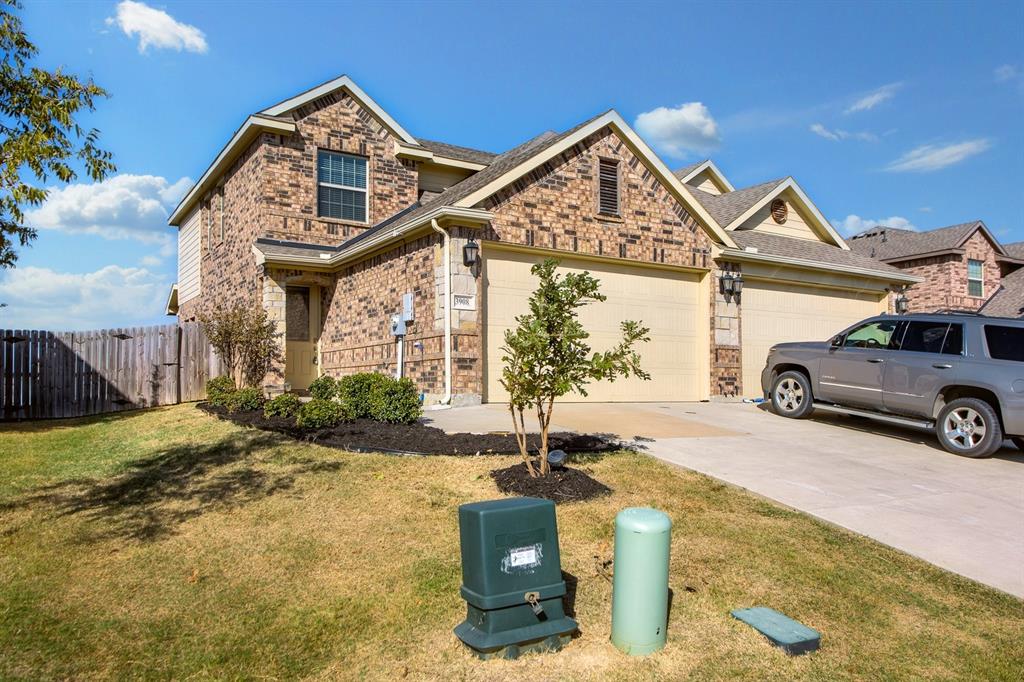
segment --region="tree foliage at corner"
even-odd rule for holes
[[[501,384],[509,394],[509,406],[520,451],[532,476],[545,475],[551,470],[547,461],[549,429],[554,400],[572,392],[587,396],[586,388],[591,382],[635,376],[649,381],[650,376],[640,368],[640,355],[635,349],[636,344],[649,341],[649,329],[634,321],[621,322],[622,340],[610,350],[592,353],[587,341],[589,334],[579,321],[579,309],[586,305],[605,301],[606,297],[599,293],[600,282],[588,272],[557,275],[558,260],[549,258],[530,269],[540,282],[528,301],[530,313],[516,317],[517,327],[506,331]],[[536,411],[541,439],[536,465],[528,453],[524,413],[531,408]]]
[[[48,194],[41,185],[54,178],[63,183],[73,182],[79,176],[73,164],[81,167],[92,180],[99,181],[116,170],[110,153],[97,147],[99,133],[96,129],[84,130],[76,121],[76,115],[83,110],[93,111],[95,99],[108,97],[108,93],[90,79],[83,81],[59,68],[51,72],[27,64],[37,53],[37,48],[28,38],[15,11],[22,6],[16,1],[0,0],[0,268],[13,267],[17,258],[16,245],[27,246],[36,235],[35,230],[24,224],[23,207],[40,205]]]
[[[229,308],[221,308],[199,315],[199,320],[203,324],[210,344],[224,365],[229,376],[240,386],[260,387],[267,372],[271,371],[274,362],[281,359],[279,336],[275,322],[269,319],[263,307],[250,308],[239,304]]]

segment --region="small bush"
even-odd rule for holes
[[[376,384],[370,397],[371,418],[379,422],[408,424],[416,421],[422,415],[422,409],[415,385],[409,378],[397,380],[386,377],[386,381]]]
[[[274,398],[266,403],[264,409],[264,418],[270,418],[275,417],[292,418],[296,417],[301,407],[301,401],[297,395],[290,393],[284,393]]]
[[[324,428],[335,426],[346,418],[344,407],[340,403],[331,400],[313,399],[303,405],[299,410],[296,424],[301,427],[312,428]]]
[[[265,403],[265,398],[261,389],[251,387],[241,389],[236,391],[228,397],[226,406],[230,412],[259,410],[263,408]]]
[[[206,385],[207,400],[212,405],[222,407],[226,407],[232,394],[236,393],[236,387],[233,380],[230,376],[224,375],[209,380]]]
[[[394,380],[383,374],[369,372],[345,376],[338,380],[337,396],[348,412],[354,418],[372,418],[371,396],[375,388]]]
[[[313,381],[309,387],[309,393],[314,399],[325,400],[332,400],[337,396],[338,386],[337,380],[328,375],[322,375]]]

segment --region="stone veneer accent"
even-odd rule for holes
[[[718,262],[711,275],[712,316],[711,321],[712,344],[711,349],[711,395],[724,398],[738,398],[742,393],[741,320],[741,309],[742,295],[730,295],[728,299],[721,289],[720,278],[726,272],[741,274],[741,265],[737,263]]]

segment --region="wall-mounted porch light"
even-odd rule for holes
[[[479,269],[480,259],[479,255],[480,247],[473,239],[469,239],[463,249],[463,264],[471,269],[475,276]]]
[[[740,273],[724,272],[720,278],[720,288],[721,292],[727,299],[733,297],[738,297],[742,291],[743,285],[742,275]]]
[[[903,315],[907,313],[909,308],[909,302],[905,294],[901,292],[896,297],[894,303],[895,311],[897,315]]]

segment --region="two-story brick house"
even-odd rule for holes
[[[1017,310],[1016,317],[1024,306],[1024,298],[1018,299],[1017,273],[1024,265],[1024,253],[1019,244],[1002,245],[981,220],[921,232],[880,226],[857,234],[848,241],[853,250],[921,277],[922,281],[905,292],[909,312],[959,311],[980,312],[1000,315]]]
[[[565,269],[592,271],[609,300],[583,312],[595,349],[612,342],[622,319],[639,319],[653,331],[641,354],[652,381],[622,381],[594,387],[588,401],[701,400],[720,395],[758,394],[756,378],[770,343],[813,336],[825,338],[846,324],[884,309],[888,291],[918,278],[851,251],[791,178],[736,191],[710,161],[673,174],[614,110],[560,133],[545,132],[504,153],[496,154],[413,137],[348,78],[343,76],[248,117],[168,220],[179,229],[179,273],[168,310],[186,321],[202,311],[234,303],[265,307],[281,330],[285,362],[266,378],[268,388],[303,388],[321,372],[339,375],[361,371],[400,372],[416,381],[428,405],[502,400],[500,378],[503,334],[523,311],[534,282],[528,268],[543,257],[557,256]],[[392,335],[392,317],[405,317],[405,335]]]

